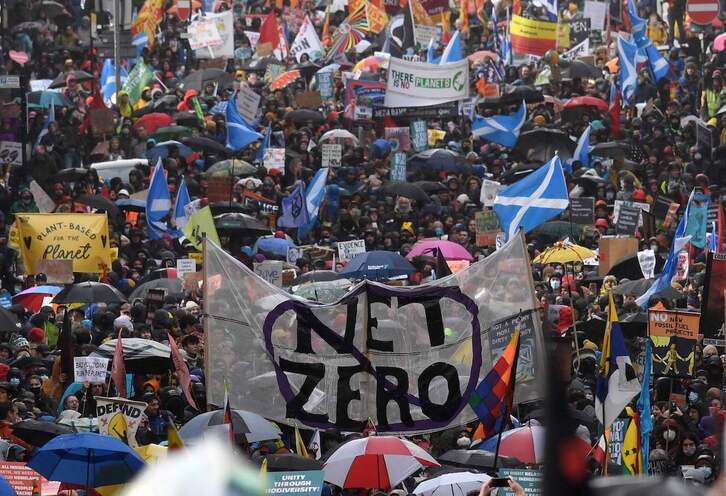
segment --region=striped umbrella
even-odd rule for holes
[[[329,458],[324,466],[324,479],[344,489],[351,488],[377,488],[387,491],[420,469],[440,465],[431,455],[414,443],[392,436],[371,436],[366,438],[354,440],[340,446]]]
[[[37,313],[41,308],[45,302],[46,305],[50,305],[50,300],[61,291],[61,287],[50,285],[43,285],[29,288],[13,296],[12,300],[14,304],[19,304],[31,312]]]
[[[521,427],[509,430],[502,433],[499,451],[500,455],[515,457],[525,464],[539,464],[544,462],[545,450],[545,431],[544,427],[531,425]],[[478,449],[494,453],[496,450],[497,436],[492,436],[477,446]]]

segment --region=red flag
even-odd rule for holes
[[[224,402],[224,424],[229,424],[229,433],[230,441],[233,447],[235,444],[235,435],[233,423],[232,418],[232,412],[229,401],[229,394],[228,385],[226,380],[224,386],[225,391]]]
[[[280,43],[278,26],[274,10],[263,20],[260,29],[260,36],[258,41],[258,45],[264,43],[269,43],[273,50],[279,47]]]
[[[112,379],[117,392],[117,396],[127,398],[126,389],[126,373],[123,352],[123,348],[121,332],[120,329],[116,343],[111,373]]]
[[[614,138],[618,138],[620,134],[620,124],[621,104],[620,93],[617,88],[613,89],[611,97],[608,111],[611,121],[611,133]]]
[[[178,349],[177,345],[172,336],[168,334],[169,345],[171,350],[171,357],[180,383],[185,396],[188,402],[195,410],[199,410],[191,394],[190,389],[191,380],[189,370]]]

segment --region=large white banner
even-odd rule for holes
[[[308,16],[306,16],[294,41],[290,49],[290,54],[292,54],[299,64],[302,55],[307,53],[312,62],[322,57],[323,53],[323,48],[313,25]]]
[[[216,14],[208,13],[204,15],[206,20],[215,22],[217,33],[223,42],[216,46],[208,46],[194,51],[196,58],[205,59],[209,59],[224,58],[228,59],[234,57],[234,25],[233,14],[231,10]]]
[[[467,59],[448,64],[438,65],[403,60],[391,57],[389,66],[384,104],[387,107],[410,107],[429,106],[468,98],[469,92],[469,67]]]

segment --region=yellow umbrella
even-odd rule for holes
[[[533,263],[543,264],[550,263],[565,263],[579,261],[594,257],[595,253],[591,250],[585,247],[570,243],[562,242],[558,242],[548,248],[534,259]]]
[[[157,444],[150,444],[134,448],[134,449],[142,458],[145,462],[149,463],[153,463],[167,456],[168,448]]]

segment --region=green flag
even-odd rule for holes
[[[135,105],[141,97],[144,87],[148,85],[153,78],[153,72],[147,67],[142,58],[139,58],[137,63],[130,72],[125,82],[124,82],[122,90],[128,93],[131,105]]]
[[[182,230],[184,235],[197,250],[202,251],[204,237],[219,245],[221,244],[219,240],[210,207],[208,206],[193,213],[189,218],[189,220]]]

